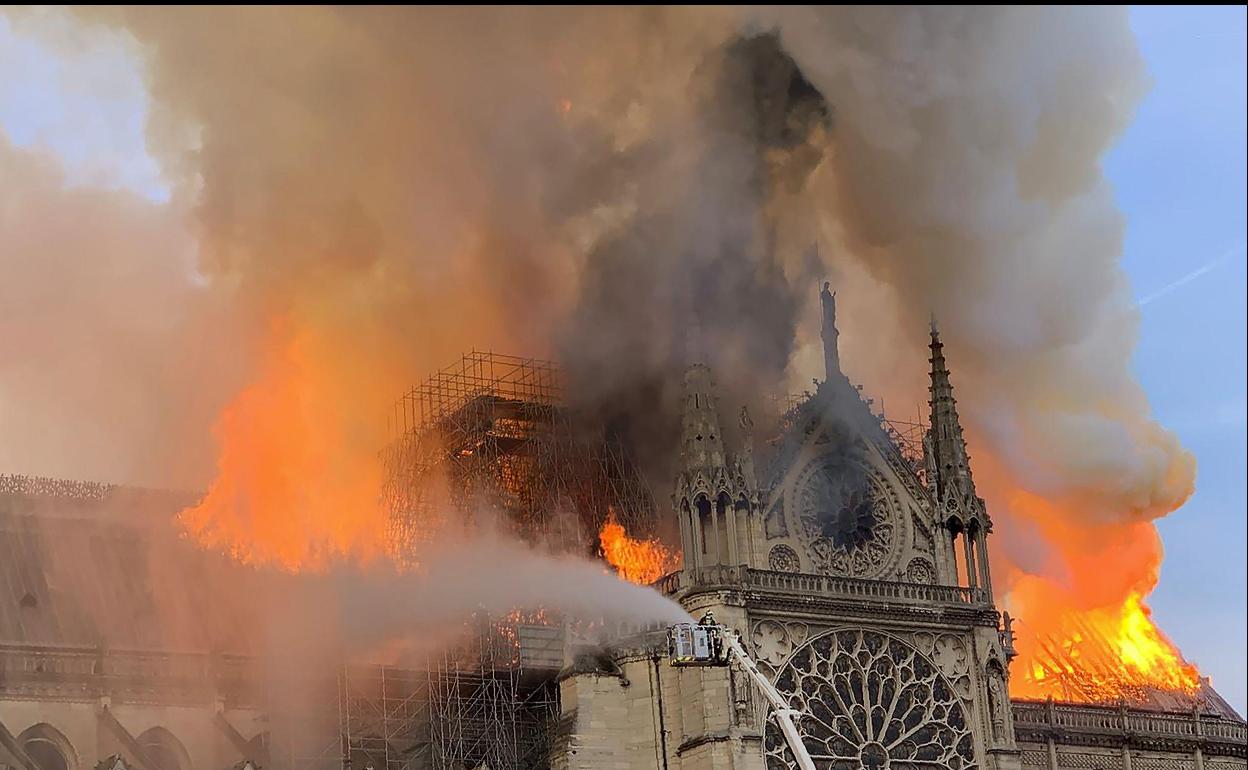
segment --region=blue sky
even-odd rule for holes
[[[100,30],[93,34],[78,34],[66,14],[46,9],[39,12],[41,36],[25,35],[0,13],[0,129],[10,142],[20,147],[49,150],[59,158],[69,184],[134,190],[159,203],[168,200],[169,192],[160,177],[158,164],[146,151],[144,130],[148,115],[148,98],[136,57],[137,44],[129,37]],[[72,36],[72,45],[63,45],[53,52],[46,40],[67,40]]]
[[[1198,458],[1197,492],[1188,505],[1159,523],[1167,552],[1160,584],[1150,601],[1161,626],[1214,681],[1218,689],[1243,714],[1247,703],[1245,549],[1248,496],[1245,489],[1246,365],[1245,145],[1245,8],[1147,7],[1132,10],[1132,23],[1154,84],[1130,128],[1104,163],[1128,222],[1124,263],[1143,315],[1134,365],[1160,422],[1176,431]],[[55,54],[16,33],[0,14],[0,131],[17,146],[45,148],[61,158],[69,183],[133,189],[158,202],[169,197],[155,163],[144,150],[143,128],[149,107],[129,41],[115,36],[80,40],[76,54]]]
[[[1243,714],[1246,700],[1245,525],[1248,507],[1245,484],[1246,311],[1245,198],[1246,153],[1245,7],[1206,8],[1143,7],[1132,9],[1131,22],[1154,83],[1129,130],[1107,159],[1106,168],[1128,222],[1124,264],[1141,305],[1142,320],[1134,367],[1161,423],[1176,431],[1198,460],[1197,491],[1181,510],[1158,523],[1166,549],[1161,581],[1150,601],[1160,625],[1214,681],[1216,688]]]

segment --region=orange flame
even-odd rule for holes
[[[1012,696],[1087,702],[1146,701],[1151,690],[1194,696],[1200,684],[1200,674],[1157,627],[1144,600],[1157,583],[1162,555],[1161,542],[1153,522],[1090,521],[1053,501],[1015,490],[1007,496],[1011,515],[1044,532],[1044,541],[1055,546],[1044,564],[1032,564],[1027,571],[998,556],[1005,579],[1004,603],[1016,618],[1018,658],[1013,662],[1010,689]]]
[[[272,325],[270,343],[257,378],[224,409],[214,430],[220,447],[217,477],[202,501],[178,515],[184,530],[202,546],[220,550],[245,563],[276,566],[291,572],[321,569],[338,559],[366,560],[385,552],[385,518],[378,500],[380,469],[375,457],[381,439],[355,423],[343,406],[360,400],[360,390],[342,372],[349,371],[338,350],[329,356],[327,340],[282,321]]]
[[[680,565],[680,554],[669,549],[656,539],[639,540],[628,537],[623,526],[616,521],[614,512],[610,511],[599,533],[599,539],[604,557],[620,577],[635,584],[650,585]]]
[[[1149,689],[1194,695],[1201,682],[1196,668],[1184,660],[1172,644],[1152,622],[1149,611],[1138,594],[1132,594],[1121,607],[1112,607],[1065,616],[1060,630],[1043,636],[1025,632],[1020,640],[1020,649],[1024,652],[1012,692],[1023,697],[1052,697],[1062,700],[1102,702],[1147,699]]]

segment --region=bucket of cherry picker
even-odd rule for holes
[[[682,623],[671,626],[668,630],[667,636],[669,660],[671,665],[679,667],[711,666],[723,666],[728,664],[728,645],[725,639],[726,629],[722,626],[715,624],[712,616],[708,613],[699,623]]]

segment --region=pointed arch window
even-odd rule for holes
[[[147,756],[155,766],[154,770],[191,770],[191,765],[188,754],[183,745],[170,731],[162,727],[153,727],[137,736],[137,742]]]
[[[71,743],[60,731],[46,723],[38,723],[24,730],[18,737],[18,743],[28,756],[33,760],[40,770],[77,770],[78,762],[76,753]]]

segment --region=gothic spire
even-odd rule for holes
[[[820,295],[822,310],[822,336],[824,351],[826,379],[832,380],[835,375],[840,375],[838,343],[839,333],[836,326],[836,316],[835,293],[830,291],[830,282],[825,282]]]
[[[934,318],[931,322],[931,339],[930,428],[931,436],[930,445],[936,473],[935,483],[938,498],[945,499],[952,490],[960,497],[968,495],[974,496],[974,489],[966,447],[957,411],[938,327]]]
[[[707,469],[726,466],[723,440],[720,431],[713,384],[709,368],[705,364],[697,363],[687,368],[684,380],[684,405],[682,419],[682,465],[684,470]]]

